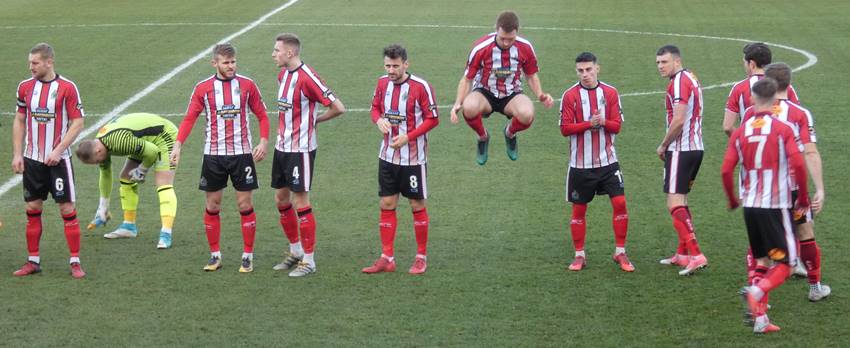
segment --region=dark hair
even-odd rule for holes
[[[497,19],[496,25],[497,31],[500,27],[504,31],[509,33],[519,28],[519,19],[515,12],[509,11],[505,11],[500,13]]]
[[[660,56],[669,53],[674,56],[678,57],[682,56],[678,47],[674,45],[665,45],[663,46],[657,50],[657,54],[655,55]]]
[[[236,48],[232,44],[228,43],[224,43],[222,44],[218,44],[212,49],[213,55],[214,60],[216,56],[229,57],[236,57]]]
[[[781,62],[769,64],[765,67],[765,77],[774,79],[777,85],[777,89],[781,91],[786,90],[790,86],[792,77],[792,70],[788,64]]]
[[[766,44],[759,42],[754,43],[750,43],[744,46],[743,51],[745,61],[755,61],[757,68],[762,68],[767,65],[771,63],[772,58],[772,54],[770,48]]]
[[[388,46],[383,49],[383,53],[384,57],[387,57],[391,59],[401,58],[403,61],[407,61],[407,54],[406,49],[402,46],[398,44],[393,44]]]
[[[31,54],[39,54],[43,60],[44,59],[54,58],[54,52],[53,47],[46,43],[37,43],[30,51]]]
[[[597,62],[597,58],[593,53],[587,52],[582,52],[576,57],[575,61],[576,63],[585,62],[591,62],[595,63]]]
[[[294,46],[294,51],[296,55],[300,54],[301,42],[297,35],[292,33],[283,33],[276,36],[276,41],[281,41],[285,45]]]
[[[753,95],[762,100],[768,100],[772,98],[776,94],[777,88],[777,81],[770,77],[766,77],[756,82],[753,86],[752,91]]]

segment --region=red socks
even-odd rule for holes
[[[293,204],[289,204],[285,206],[277,206],[280,213],[280,224],[282,228],[285,235],[291,244],[297,243],[299,240],[298,221],[295,210],[292,205]]]
[[[241,218],[241,226],[243,238],[243,253],[253,253],[253,248],[255,239],[256,229],[256,216],[253,208],[248,209],[248,210],[240,212]]]
[[[471,129],[472,128],[479,137],[480,138],[484,138],[487,134],[482,121],[482,116],[483,115],[479,114],[472,118],[468,118],[464,117],[464,119]]]
[[[616,247],[625,247],[628,228],[628,215],[626,207],[626,200],[624,195],[611,197],[611,203],[613,210],[612,224],[615,236],[615,243]]]
[[[821,261],[821,253],[819,247],[814,239],[808,239],[810,240],[800,241],[800,257],[807,271],[809,284],[817,284],[821,279],[820,265]]]
[[[425,208],[421,210],[413,212],[413,216],[415,237],[417,245],[417,255],[427,255],[428,227],[429,229],[429,216]]]
[[[28,254],[30,256],[39,256],[39,249],[40,239],[42,232],[42,222],[41,218],[42,212],[41,210],[26,210],[27,218],[26,235]]]
[[[397,216],[395,210],[387,210],[381,209],[379,222],[380,236],[382,247],[382,253],[388,257],[393,257],[394,253],[394,242],[397,226]]]
[[[585,204],[573,203],[572,208],[572,217],[570,223],[570,228],[575,250],[580,251],[584,250],[586,231],[586,224],[585,220],[587,205]]]
[[[64,222],[64,232],[69,249],[71,257],[79,257],[80,246],[81,242],[80,236],[81,236],[79,223],[78,222],[76,210],[74,210],[66,215],[62,215]]]
[[[507,130],[508,136],[511,137],[515,136],[518,132],[520,132],[529,128],[533,122],[531,122],[528,124],[524,124],[520,122],[518,118],[514,117],[515,118],[512,118]]]
[[[212,212],[205,209],[204,222],[207,239],[209,244],[210,252],[220,252],[220,216],[218,211]]]
[[[684,243],[685,246],[688,252],[691,256],[696,256],[701,254],[698,244],[695,237],[695,233],[690,212],[686,206],[679,206],[671,209],[671,215],[673,219],[673,225],[676,230],[679,237],[680,245]]]
[[[748,247],[746,258],[746,263],[748,279],[748,284],[754,284],[754,278],[756,275],[757,268],[757,264],[755,259],[752,253],[752,248]],[[765,270],[766,273],[766,267]]]
[[[296,210],[297,213],[302,244],[305,254],[313,254],[316,240],[315,241],[316,224],[314,216],[311,206],[307,206]]]
[[[755,285],[761,289],[766,295],[772,290],[783,284],[789,275],[791,270],[790,265],[783,263],[777,263],[767,271],[764,277],[758,281]]]

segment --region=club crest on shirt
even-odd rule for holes
[[[36,122],[41,123],[47,123],[53,121],[55,118],[55,113],[50,112],[49,108],[37,108],[31,111],[30,115]]]
[[[292,105],[288,100],[287,98],[279,98],[278,101],[278,108],[280,112],[286,112],[292,109]]]
[[[216,110],[216,114],[220,117],[226,120],[233,120],[239,117],[241,110],[234,105],[229,104],[227,105],[223,105]]]
[[[494,68],[493,72],[496,78],[500,80],[502,80],[506,79],[513,74],[513,73],[509,67],[501,67],[497,68]]]
[[[396,110],[388,110],[384,113],[383,118],[390,122],[393,125],[397,125],[402,123],[406,118],[406,116],[400,114],[400,111]]]

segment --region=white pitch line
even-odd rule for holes
[[[182,64],[178,66],[139,92],[117,106],[94,124],[83,130],[79,135],[75,143],[97,130],[114,117],[173,78],[175,76],[196,62],[206,57],[211,51],[214,46],[213,44]],[[279,7],[267,13],[236,32],[218,41],[216,44],[228,42],[237,37],[255,28],[272,16],[289,7],[300,0],[291,0]],[[21,183],[22,179],[22,175],[15,175],[0,186],[0,197],[14,187]]]

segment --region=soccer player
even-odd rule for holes
[[[71,275],[75,278],[81,278],[86,275],[80,264],[80,229],[75,208],[76,192],[73,168],[69,148],[82,130],[84,113],[78,89],[74,83],[56,73],[54,69],[54,50],[48,43],[39,43],[30,50],[28,61],[32,78],[22,81],[17,87],[17,107],[13,128],[13,158],[11,163],[14,173],[23,174],[23,189],[27,218],[26,233],[28,260],[21,268],[14,272],[14,276],[27,276],[41,271],[39,247],[42,230],[42,216],[43,203],[49,192],[57,204],[64,222],[64,233],[69,247]]]
[[[665,45],[657,51],[656,64],[661,76],[670,79],[666,94],[666,133],[656,152],[665,165],[663,190],[667,195],[667,207],[672,217],[674,227],[677,232],[679,241],[676,253],[671,257],[661,260],[660,263],[682,267],[679,274],[684,276],[692,274],[708,265],[707,259],[700,250],[696,237],[691,213],[688,207],[688,196],[700,167],[703,156],[702,123],[703,98],[700,82],[693,73],[683,68],[679,47],[672,45]]]
[[[459,82],[455,102],[451,110],[451,123],[458,123],[458,112],[462,112],[464,119],[477,135],[477,164],[484,165],[488,158],[489,135],[483,126],[482,117],[487,117],[494,112],[502,113],[510,120],[506,125],[504,131],[507,155],[512,160],[516,160],[518,156],[516,134],[530,127],[534,119],[534,106],[530,98],[522,93],[521,78],[524,73],[528,84],[538,100],[547,108],[554,106],[552,96],[543,91],[537,73],[539,69],[535,52],[529,41],[517,35],[519,20],[515,12],[505,11],[498,16],[496,23],[496,32],[486,35],[475,42],[468,59],[464,75]]]
[[[743,65],[748,77],[736,83],[731,90],[727,100],[723,123],[723,129],[727,136],[731,134],[747,109],[752,106],[751,88],[754,83],[764,77],[764,69],[772,60],[772,54],[770,49],[766,44],[759,42],[746,44],[743,49]],[[786,90],[787,98],[796,104],[799,104],[795,90],[790,84]]]
[[[95,138],[81,141],[76,150],[77,157],[85,164],[99,164],[99,179],[100,203],[91,225],[98,226],[103,225],[109,215],[108,209],[112,186],[112,167],[111,156],[128,156],[119,175],[121,204],[124,214],[124,221],[116,230],[103,235],[106,239],[125,238],[133,238],[137,236],[136,217],[138,202],[138,184],[145,181],[148,170],[154,169],[162,225],[157,246],[158,250],[170,248],[172,244],[172,229],[177,209],[177,199],[173,186],[176,166],[169,163],[169,154],[173,147],[178,131],[177,127],[169,121],[157,115],[146,113],[133,113],[116,118],[100,129]]]
[[[387,74],[379,78],[372,102],[371,112],[372,120],[383,135],[379,153],[379,173],[380,219],[379,228],[382,247],[382,253],[372,266],[364,268],[363,273],[395,272],[396,266],[393,247],[397,224],[396,210],[400,194],[408,198],[412,210],[417,251],[414,261],[409,270],[409,274],[423,274],[427,268],[427,246],[429,219],[426,209],[427,189],[427,133],[439,124],[435,95],[429,83],[420,77],[409,73],[406,49],[399,45],[391,45],[383,49],[384,65]]]
[[[346,112],[344,105],[325,84],[314,70],[300,59],[301,41],[295,34],[285,33],[277,36],[272,56],[280,71],[277,78],[280,84],[277,99],[279,115],[279,126],[273,161],[271,186],[276,189],[275,198],[280,215],[280,224],[290,244],[290,251],[282,262],[274,266],[275,270],[291,270],[289,277],[302,277],[314,273],[316,269],[314,254],[316,223],[309,198],[309,194],[313,178],[313,163],[315,159],[317,146],[316,129],[317,124],[334,118]],[[315,103],[319,103],[329,108],[325,112],[319,115]]]
[[[796,213],[808,206],[805,165],[799,150],[795,130],[788,124],[774,117],[774,96],[777,90],[777,83],[769,77],[754,83],[752,90],[755,106],[747,111],[742,126],[735,130],[730,138],[721,170],[723,184],[730,208],[735,209],[742,204],[751,249],[757,262],[756,277],[753,283],[743,288],[742,293],[748,308],[748,313],[755,333],[766,333],[778,331],[779,327],[771,324],[766,314],[768,294],[783,283],[790,273],[789,262],[795,261],[797,252],[792,227],[792,219],[789,211],[792,207],[792,172],[799,189],[794,208]],[[737,164],[741,165],[738,197],[734,195],[733,174]]]
[[[598,194],[609,194],[613,211],[612,223],[615,236],[615,249],[613,259],[623,271],[630,272],[634,271],[634,267],[626,255],[625,246],[628,227],[628,216],[624,191],[624,183],[614,146],[615,138],[620,131],[623,120],[619,95],[616,88],[598,80],[599,66],[595,55],[589,52],[583,52],[576,57],[576,73],[580,81],[564,92],[561,101],[561,113],[560,126],[562,135],[570,138],[570,160],[567,175],[566,198],[572,205],[572,216],[570,222],[570,228],[575,249],[575,259],[568,268],[573,271],[580,271],[585,267],[586,257],[584,249],[586,230],[585,216],[588,203]]]
[[[171,162],[175,167],[179,163],[182,145],[188,137],[200,113],[206,112],[206,133],[201,178],[198,189],[206,192],[204,224],[211,255],[204,271],[216,271],[222,267],[220,245],[220,212],[223,193],[229,177],[236,191],[236,204],[241,216],[241,225],[243,240],[243,250],[241,266],[238,272],[247,273],[253,271],[253,252],[256,229],[256,218],[252,201],[252,192],[259,187],[256,176],[255,163],[265,158],[268,140],[269,124],[265,106],[257,86],[250,78],[237,74],[236,48],[228,43],[215,45],[211,63],[217,73],[197,84],[190,99],[186,115],[180,126],[171,156]],[[260,133],[260,143],[252,149],[252,140],[247,112],[248,108],[258,118]]]
[[[822,162],[816,143],[817,142],[814,121],[810,111],[791,101],[788,92],[793,90],[790,86],[793,71],[786,63],[775,63],[766,66],[765,76],[775,79],[778,87],[776,97],[779,112],[776,117],[793,125],[799,133],[807,169],[815,187],[815,193],[812,198],[810,207],[795,220],[800,252],[799,257],[802,264],[805,268],[805,273],[810,287],[808,297],[810,301],[818,301],[830,295],[832,289],[827,285],[821,283],[821,251],[815,240],[813,221],[813,213],[818,214],[823,208],[825,197],[825,193],[822,174]],[[792,195],[799,195],[798,188],[792,184]],[[798,273],[795,266],[794,274]]]

